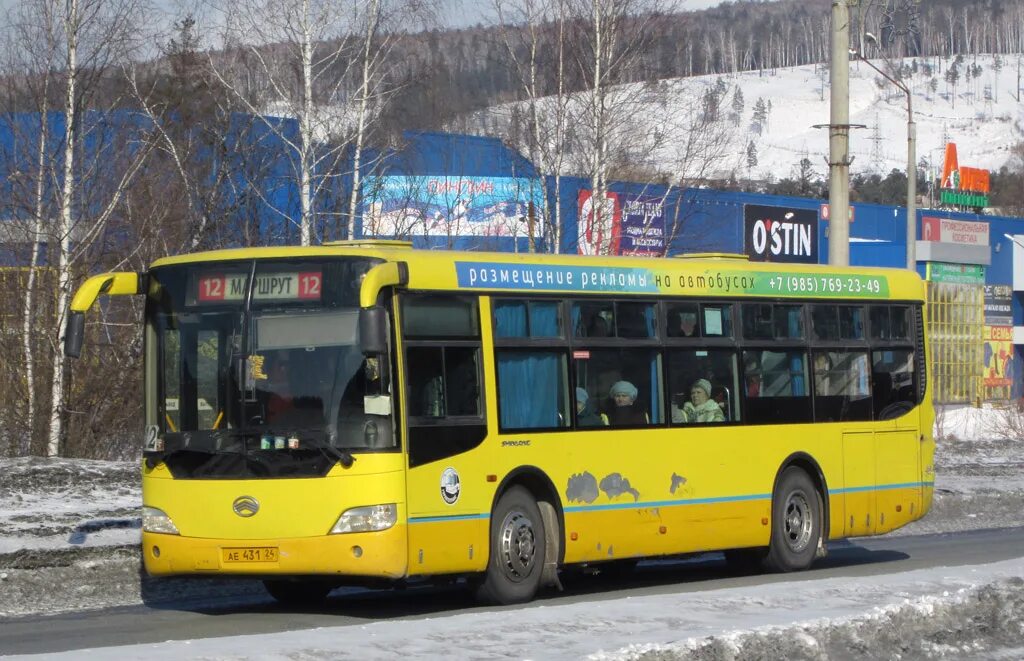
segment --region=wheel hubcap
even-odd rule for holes
[[[785,538],[788,546],[794,552],[799,553],[806,549],[811,540],[813,529],[812,511],[806,496],[803,492],[795,492],[790,494],[785,504],[784,525]]]
[[[501,549],[504,572],[509,579],[517,582],[526,578],[530,573],[536,561],[536,545],[533,524],[529,517],[521,512],[510,512],[504,519],[501,530]]]

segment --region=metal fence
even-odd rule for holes
[[[983,384],[984,308],[984,297],[983,286],[979,284],[959,284],[929,281],[927,285],[928,297],[928,330],[931,353],[930,358],[933,383],[933,398],[936,403],[967,403],[978,404],[988,396]]]

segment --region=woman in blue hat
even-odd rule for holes
[[[607,412],[602,416],[606,424],[623,426],[644,425],[649,424],[649,419],[646,413],[636,403],[638,392],[637,388],[628,381],[618,381],[610,388],[610,395],[611,405]]]
[[[598,414],[594,408],[586,390],[581,387],[576,387],[577,427],[598,426],[602,426],[606,424]]]

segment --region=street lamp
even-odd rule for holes
[[[907,107],[907,152],[908,156],[907,165],[907,192],[906,207],[907,211],[906,222],[906,267],[911,270],[916,270],[916,149],[916,127],[913,117],[911,92],[905,83],[892,77],[876,66],[859,51],[855,49],[850,49],[850,54],[861,60],[906,94]],[[866,41],[877,43],[876,38],[870,33],[865,33]],[[886,63],[890,64],[887,58],[883,57]]]

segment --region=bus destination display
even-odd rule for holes
[[[252,297],[256,300],[320,300],[322,293],[322,273],[318,271],[303,272],[257,274]],[[204,274],[196,279],[197,290],[195,300],[200,303],[211,303],[241,301],[245,298],[248,277],[246,273]]]

